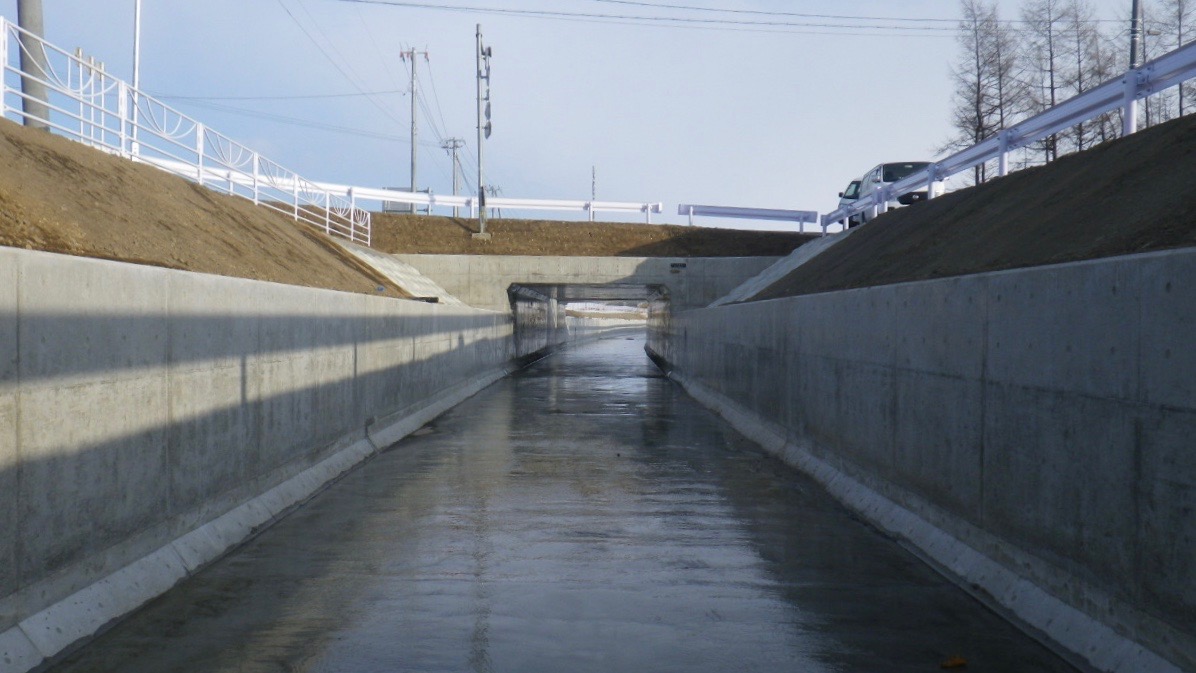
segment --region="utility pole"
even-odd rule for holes
[[[48,89],[42,80],[46,78],[48,70],[45,52],[40,42],[21,40],[20,56],[22,95],[23,124],[30,127],[49,130],[49,120]],[[18,26],[38,38],[44,38],[44,24],[41,0],[17,0]]]
[[[449,138],[442,143],[441,147],[451,153],[452,163],[453,195],[457,196],[459,191],[457,150],[464,146],[465,143],[463,139],[455,138]],[[459,210],[457,206],[453,206],[453,218],[459,217]]]
[[[490,121],[490,66],[491,48],[483,46],[481,27],[477,23],[476,38],[477,101],[477,141],[478,163],[478,194],[479,232],[473,236],[480,239],[487,240],[491,237],[486,231],[486,192],[483,167],[483,152],[484,140],[490,136],[492,128]],[[483,98],[483,81],[485,81],[485,95]],[[483,114],[486,120],[483,126]],[[483,111],[483,101],[486,105]]]
[[[1132,5],[1132,14],[1130,34],[1130,68],[1136,68],[1140,66],[1141,55],[1142,51],[1141,47],[1143,31],[1142,11],[1140,0],[1133,0]]]
[[[417,106],[417,99],[418,93],[417,89],[416,56],[422,54],[425,60],[428,60],[428,51],[419,52],[412,49],[401,52],[401,58],[405,61],[410,58],[411,66],[411,83],[410,87],[411,105],[411,159],[410,190],[413,194],[418,191],[417,182],[417,161],[418,141]],[[416,204],[412,203],[410,210],[413,214],[417,212]]]
[[[1130,54],[1129,71],[1126,75],[1129,79],[1122,122],[1122,135],[1127,136],[1137,131],[1138,121],[1138,103],[1131,93],[1135,90],[1137,74],[1136,70],[1140,65],[1142,34],[1142,13],[1140,0],[1133,0],[1130,36]]]

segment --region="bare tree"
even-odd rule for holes
[[[1022,87],[1015,77],[1018,50],[1014,31],[999,20],[995,3],[987,3],[982,0],[961,0],[962,16],[959,35],[960,59],[952,71],[955,88],[952,120],[957,134],[944,148],[964,148],[983,141],[1013,121],[1020,105]],[[974,178],[977,183],[985,181],[985,166],[975,167]]]
[[[1028,94],[1027,101],[1033,113],[1041,112],[1057,104],[1060,96],[1058,77],[1060,68],[1061,48],[1061,25],[1063,21],[1064,0],[1030,0],[1022,7],[1021,15],[1024,26],[1022,56],[1025,67]],[[1037,144],[1044,154],[1043,160],[1049,163],[1058,156],[1057,135],[1052,135]]]
[[[1101,59],[1101,37],[1090,0],[1067,0],[1063,15],[1066,57],[1069,63],[1065,71],[1065,79],[1069,97],[1079,95],[1103,82],[1106,77]],[[1075,127],[1071,135],[1077,151],[1082,151],[1086,145],[1094,144],[1093,132],[1098,128],[1082,123]]]
[[[1156,16],[1161,40],[1166,50],[1176,49],[1190,42],[1196,35],[1196,0],[1160,0],[1152,13]],[[1192,99],[1196,85],[1184,83],[1177,88],[1177,97],[1176,112],[1178,116],[1186,115],[1188,102]]]

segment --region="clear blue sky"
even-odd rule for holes
[[[847,181],[881,161],[928,159],[949,136],[950,67],[957,50],[952,21],[907,21],[958,18],[956,0],[644,0],[427,0],[422,4],[628,16],[659,16],[793,24],[672,27],[651,21],[454,11],[331,0],[143,0],[143,88],[199,119],[311,179],[374,186],[409,184],[407,71],[399,52],[411,47],[430,52],[430,61],[418,64],[429,112],[421,120],[420,184],[441,194],[451,193],[449,162],[438,137],[464,137],[472,180],[475,135],[474,30],[478,22],[493,52],[493,135],[486,148],[487,179],[512,197],[588,199],[593,165],[597,168],[599,200],[664,201],[668,222],[683,222],[675,213],[677,203],[830,210]],[[47,39],[65,48],[81,47],[119,74],[131,74],[133,0],[44,0]],[[1129,0],[1097,0],[1101,19],[1128,18]],[[735,9],[742,13],[672,11],[643,4]],[[749,14],[742,10],[859,17],[849,19]],[[281,116],[354,131],[349,133],[296,125]],[[0,0],[0,14],[16,20],[16,0]],[[1002,0],[1003,17],[1015,18],[1019,2]],[[343,97],[252,100],[243,97],[332,96]],[[705,220],[701,224],[727,226],[727,221]]]

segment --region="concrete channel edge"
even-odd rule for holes
[[[0,673],[25,673],[44,669],[123,618],[261,532],[352,469],[465,400],[519,368],[518,363],[511,363],[444,391],[416,409],[404,409],[367,428],[364,437],[256,497],[182,535],[154,551],[48,607],[24,619],[0,635]]]
[[[820,458],[799,443],[788,440],[786,431],[720,394],[668,367],[666,363],[649,349],[649,356],[694,399],[719,415],[741,434],[821,484],[831,495],[873,525],[897,539],[930,566],[1080,668],[1109,673],[1184,673],[1179,667],[1093,617],[1065,603],[1022,576]]]

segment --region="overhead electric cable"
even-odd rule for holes
[[[363,88],[357,82],[328,52],[315,38],[283,2],[283,0],[277,0],[278,3],[286,13],[292,20],[333,66],[351,84],[362,93],[366,93]],[[386,115],[397,121],[392,112],[372,97],[367,95],[367,99]]]
[[[823,14],[731,8],[704,7],[688,5],[662,4],[647,2],[640,0],[588,0],[588,1],[656,9],[677,10],[748,15],[808,18],[839,20],[882,21],[944,23],[958,24],[959,18],[933,17],[909,17]],[[1021,19],[999,19],[1003,23],[1027,23]],[[1099,19],[1098,22],[1114,22],[1114,20]]]
[[[254,110],[250,110],[214,103],[198,101],[189,101],[189,105],[218,111],[231,114],[268,120],[291,125],[368,138],[410,144],[410,138],[386,134],[310,120]],[[430,143],[420,143],[423,147],[440,148]]]
[[[640,22],[661,25],[694,25],[706,27],[807,28],[894,31],[940,31],[944,33],[954,33],[957,29],[952,26],[937,27],[931,26],[903,26],[872,24],[837,24],[820,22],[770,21],[758,21],[750,20],[608,14],[501,8],[449,5],[399,0],[338,0],[345,2],[425,9],[533,17],[538,18],[576,20],[610,20]]]
[[[356,97],[388,95],[406,95],[406,90],[389,90],[387,91],[380,91],[349,93],[323,94],[266,95],[258,96],[206,96],[184,95],[152,94],[157,98],[167,100],[181,100],[214,101],[224,100],[237,101],[303,100],[351,98]]]

